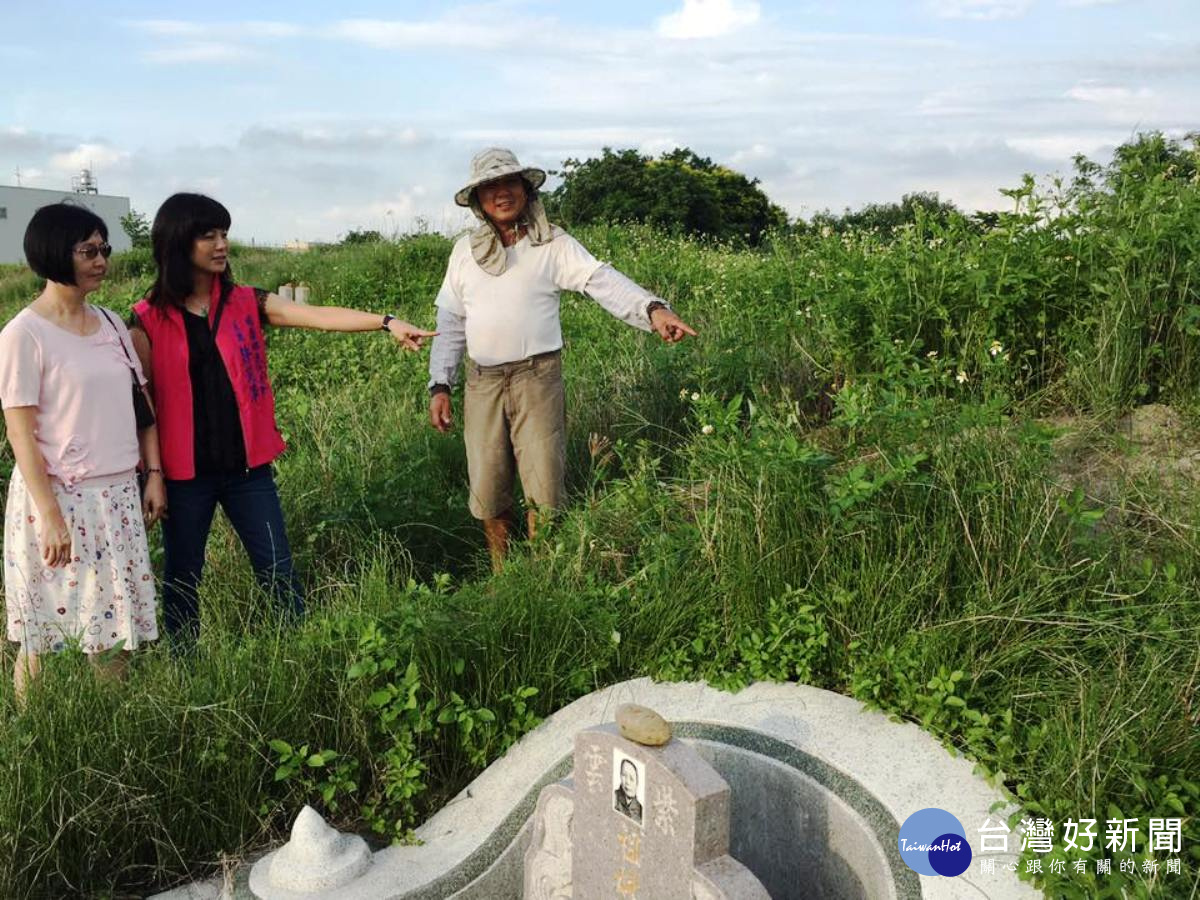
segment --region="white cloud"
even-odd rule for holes
[[[355,225],[376,222],[391,218],[411,216],[415,210],[414,196],[407,193],[398,193],[391,198],[354,205],[336,205],[318,212],[318,218],[330,223]]]
[[[297,216],[291,223],[295,230],[294,238],[311,239],[316,235],[325,240],[340,238],[350,231],[357,229],[376,230],[387,236],[395,236],[417,230],[430,229],[448,234],[456,233],[474,221],[470,213],[449,202],[426,201],[424,188],[417,186],[395,192],[390,198],[353,204],[337,204]]]
[[[198,23],[180,20],[153,19],[155,20],[136,20],[125,22],[128,26],[148,34],[167,37],[200,37],[205,29]]]
[[[53,142],[51,138],[44,134],[32,132],[26,127],[18,126],[0,127],[0,152],[7,152],[15,154],[30,153],[43,153],[52,148]]]
[[[625,147],[639,143],[648,138],[641,129],[627,126],[536,128],[505,127],[493,128],[475,128],[459,130],[454,133],[455,138],[475,144],[490,143],[504,145],[506,140],[519,154],[519,147],[540,147],[569,145]]]
[[[141,60],[154,64],[170,65],[209,62],[233,62],[252,59],[257,52],[252,46],[259,41],[300,37],[305,34],[305,29],[291,23],[272,21],[249,21],[216,23],[161,19],[127,21],[126,26],[158,39],[157,43],[142,53]]]
[[[302,36],[305,32],[303,28],[291,23],[272,21],[249,21],[236,24],[238,36],[245,38],[286,38]]]
[[[72,150],[53,154],[49,161],[50,167],[59,172],[75,174],[85,167],[91,169],[95,172],[116,167],[129,161],[130,154],[126,151],[120,150],[107,144],[93,143],[81,143]]]
[[[1022,17],[1032,5],[1032,0],[927,0],[927,8],[936,16],[942,18],[987,21]]]
[[[55,189],[62,187],[61,179],[47,180],[45,171],[41,168],[26,166],[17,166],[1,180],[0,184],[10,184],[14,186]]]
[[[1056,134],[1007,138],[1004,144],[1015,151],[1046,162],[1055,163],[1067,163],[1078,154],[1093,157],[1109,152],[1124,141],[1128,139],[1129,135],[1113,134],[1096,134],[1063,133]]]
[[[510,16],[495,22],[449,17],[434,21],[416,22],[370,19],[347,19],[333,24],[326,32],[329,36],[384,49],[399,49],[413,47],[456,47],[470,49],[490,49],[505,45],[520,45],[530,40],[530,22]]]
[[[684,0],[681,9],[658,20],[656,33],[645,30],[577,27],[552,18],[515,17],[509,4],[497,3],[452,8],[436,19],[420,20],[349,18],[306,27],[278,21],[199,22],[169,19],[128,21],[124,24],[157,40],[143,52],[143,60],[164,64],[244,59],[260,53],[263,41],[297,38],[340,41],[387,50],[426,48],[468,51],[493,50],[498,46],[528,46],[520,56],[521,72],[527,73],[530,65],[556,58],[574,63],[583,58],[603,61],[607,68],[624,61],[637,68],[648,60],[670,57],[680,61],[695,50],[686,42],[661,42],[660,36],[679,38],[718,37],[761,20],[758,0]],[[936,50],[954,46],[951,40],[921,36],[847,32],[792,32],[756,35],[754,45],[709,42],[704,49],[711,59],[756,61],[758,66],[755,74],[758,84],[773,84],[774,74],[764,68],[784,57],[810,53],[826,44],[860,45],[899,50],[917,48]]]
[[[690,39],[719,37],[758,21],[760,17],[760,4],[751,0],[683,0],[682,9],[658,19],[657,30],[661,36],[676,39]]]
[[[139,31],[156,36],[214,40],[220,38],[231,41],[260,38],[278,38],[295,37],[304,34],[304,29],[297,25],[285,22],[256,20],[220,23],[204,23],[182,20],[154,19],[127,21],[126,25]]]
[[[731,158],[732,164],[737,167],[773,159],[777,156],[774,148],[762,143],[755,143],[749,147],[736,151]]]
[[[1065,0],[1065,5],[1069,7],[1085,8],[1114,5],[1123,1],[1121,0]]]
[[[663,154],[684,146],[677,138],[666,136],[662,137],[653,137],[642,140],[637,147],[638,152],[645,156],[658,157]]]
[[[150,63],[166,65],[186,64],[204,62],[231,62],[250,59],[253,55],[249,49],[238,44],[204,41],[197,41],[149,50],[143,53],[141,59]]]
[[[935,91],[922,98],[917,108],[918,115],[936,117],[959,117],[979,114],[983,109],[976,92],[960,87],[953,87],[948,89]]]
[[[1104,85],[1093,82],[1084,82],[1066,91],[1066,96],[1078,101],[1106,106],[1120,105],[1148,101],[1154,98],[1154,92],[1146,88],[1135,90],[1119,86]]]
[[[751,178],[767,179],[785,176],[794,172],[795,168],[791,160],[780,155],[775,146],[761,142],[757,142],[737,150],[728,158],[728,163],[736,170]]]
[[[239,141],[241,146],[259,149],[299,149],[321,151],[371,152],[416,145],[428,141],[428,136],[412,127],[394,127],[372,124],[357,128],[340,123],[336,126],[323,124],[297,127],[253,126],[243,133]]]
[[[1066,91],[1065,96],[1081,105],[1092,108],[1108,122],[1124,124],[1131,129],[1141,127],[1144,123],[1186,116],[1185,108],[1179,107],[1172,109],[1169,103],[1149,88],[1134,88],[1085,80]]]

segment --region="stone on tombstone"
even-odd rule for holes
[[[268,876],[271,888],[308,893],[342,887],[360,876],[371,864],[371,852],[362,837],[341,834],[327,824],[321,816],[309,806],[305,806],[294,823],[290,841],[279,850],[271,861]]]
[[[669,724],[656,712],[643,706],[632,704],[623,704],[616,710],[615,719],[622,736],[636,743],[648,746],[660,746],[665,744],[671,739],[671,730]]]

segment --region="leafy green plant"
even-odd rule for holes
[[[297,747],[279,739],[274,739],[269,742],[270,749],[276,754],[278,764],[274,774],[274,781],[287,783],[296,782],[305,798],[319,797],[325,809],[337,813],[339,806],[339,798],[355,794],[358,788],[357,779],[358,763],[353,760],[343,758],[337,751],[329,749],[311,753],[307,744]]]

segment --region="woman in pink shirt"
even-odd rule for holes
[[[145,383],[128,333],[118,317],[86,302],[86,296],[102,284],[111,252],[105,223],[89,209],[69,204],[55,204],[36,211],[23,238],[25,254],[32,271],[47,279],[43,292],[0,330],[0,401],[16,464],[9,483],[5,512],[4,573],[8,639],[22,643],[13,675],[18,698],[23,697],[29,679],[37,674],[40,655],[76,642],[89,657],[119,646],[128,651],[157,636],[156,601],[145,528],[160,516],[166,502],[155,427],[138,432],[130,390]],[[135,471],[140,458],[148,474],[144,502],[140,497]]]

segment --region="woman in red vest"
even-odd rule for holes
[[[203,195],[182,193],[169,197],[158,210],[151,231],[157,278],[148,295],[134,306],[131,331],[155,401],[167,492],[167,511],[163,523],[165,563],[162,595],[167,632],[175,637],[196,636],[199,626],[197,590],[203,569],[206,543],[217,504],[222,507],[241,540],[259,579],[289,612],[302,613],[303,598],[293,565],[271,463],[286,448],[275,421],[274,400],[268,374],[263,324],[346,332],[385,330],[404,348],[418,350],[423,339],[433,335],[394,317],[345,308],[295,304],[267,291],[234,283],[228,263],[230,215],[223,205]]]

